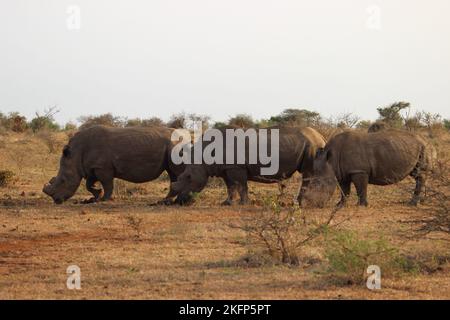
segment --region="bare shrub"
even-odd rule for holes
[[[210,124],[211,118],[209,115],[204,115],[193,113],[192,113],[188,115],[188,117],[189,123],[185,124],[188,129],[199,130],[197,129],[202,129],[203,131],[208,129]],[[195,128],[195,123],[199,123],[197,122],[201,122],[202,126],[202,128]]]
[[[439,234],[450,235],[450,178],[449,176],[450,160],[446,159],[439,159],[432,173],[428,178],[427,182],[425,199],[427,206],[422,209],[424,216],[422,219],[414,220],[413,223],[417,226],[415,230],[415,236],[424,236],[437,233]],[[447,242],[450,238],[446,238]]]
[[[266,198],[263,211],[259,212],[257,217],[253,216],[242,217],[240,223],[236,224],[229,224],[230,227],[240,229],[244,231],[247,237],[250,251],[260,251],[263,255],[267,255],[280,262],[291,265],[299,265],[301,257],[301,249],[309,242],[321,235],[329,226],[337,210],[336,208],[332,211],[325,221],[319,221],[306,216],[306,212],[300,209],[298,205],[290,206],[283,208],[281,203],[276,199],[272,198]]]
[[[360,120],[360,117],[350,112],[346,112],[341,114],[336,117],[334,121],[335,121],[336,127],[344,129],[348,128],[352,128],[356,127],[356,126]]]
[[[344,130],[345,129],[336,127],[332,119],[326,119],[328,120],[323,120],[315,124],[313,127],[316,130],[328,141],[333,137],[338,134],[344,132]]]
[[[443,128],[442,117],[438,113],[434,114],[430,112],[422,111],[421,114],[422,122],[427,130],[430,138],[434,138],[439,131]]]
[[[362,120],[358,122],[356,126],[357,129],[368,130],[368,128],[372,125],[372,121],[368,120]]]
[[[429,138],[435,138],[440,131],[444,128],[444,124],[442,118],[440,114],[423,111],[417,111],[412,115],[409,107],[403,116],[404,124],[405,128],[410,131],[417,131],[423,128],[427,131]]]

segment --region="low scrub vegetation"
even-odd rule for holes
[[[329,232],[325,239],[325,255],[328,262],[328,266],[327,275],[331,277],[339,282],[349,284],[361,284],[366,280],[367,274],[367,268],[372,265],[380,267],[383,277],[396,276],[406,272],[411,272],[416,270],[416,266],[403,255],[398,248],[395,247],[385,239],[381,238],[375,239],[365,239],[360,237],[354,232],[346,230],[338,230],[340,231]]]
[[[441,159],[437,161],[437,165],[432,174],[428,179],[427,185],[425,202],[427,207],[423,210],[424,214],[423,219],[415,220],[412,222],[417,226],[415,236],[429,236],[433,235],[438,237],[442,234],[450,234],[450,181],[449,170],[450,164],[448,160],[444,161]]]
[[[302,262],[302,249],[310,242],[323,234],[330,226],[330,224],[336,212],[336,209],[332,210],[328,217],[323,222],[307,215],[306,211],[301,209],[296,205],[285,207],[275,198],[267,198],[264,202],[264,209],[255,216],[242,217],[240,223],[236,224],[229,224],[230,227],[240,229],[244,231],[246,235],[248,248],[251,255],[257,253],[271,257],[275,261],[290,265],[300,265]]]
[[[170,116],[167,122],[158,117],[154,116],[147,118],[128,118],[114,115],[110,113],[82,116],[78,118],[79,128],[73,121],[60,126],[53,117],[60,111],[55,106],[45,109],[43,114],[37,112],[34,117],[28,121],[25,117],[17,112],[6,114],[0,112],[0,131],[25,132],[29,130],[35,133],[42,130],[51,131],[69,131],[77,129],[85,129],[95,125],[103,125],[112,127],[157,126],[167,126],[173,128],[182,128],[193,129],[194,123],[200,121],[204,124],[202,129],[230,127],[249,128],[264,128],[272,126],[296,126],[300,127],[311,126],[318,130],[327,139],[343,130],[351,128],[366,130],[373,122],[369,120],[365,120],[354,114],[348,112],[340,114],[334,117],[326,118],[316,111],[303,108],[286,108],[280,113],[264,119],[254,119],[251,115],[243,113],[232,116],[226,121],[211,122],[211,117],[207,115],[181,112]],[[413,112],[410,103],[401,101],[387,106],[377,108],[379,115],[378,121],[383,123],[390,127],[413,131],[422,130],[426,132],[429,137],[433,138],[444,130],[450,130],[450,119],[443,119],[441,115],[429,112],[417,110]]]

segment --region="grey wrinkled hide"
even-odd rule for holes
[[[314,164],[314,178],[326,178],[327,183],[331,182],[330,177],[335,177],[342,191],[342,197],[338,205],[343,205],[350,192],[351,182],[355,185],[358,195],[358,205],[367,205],[367,184],[382,185],[394,184],[404,179],[408,176],[412,176],[416,181],[416,187],[411,201],[414,205],[418,203],[425,181],[426,173],[432,169],[435,154],[432,147],[426,143],[424,139],[417,135],[406,131],[382,128],[384,129],[368,133],[351,131],[342,133],[330,139],[323,151],[317,154]]]
[[[95,126],[76,133],[64,148],[60,163],[58,175],[50,180],[48,184],[44,187],[43,192],[52,197],[55,203],[61,203],[73,196],[80,184],[82,177],[86,179],[86,189],[94,195],[90,201],[105,200],[110,199],[113,191],[113,179],[117,178],[136,183],[146,182],[156,179],[163,171],[167,171],[171,181],[176,181],[177,173],[179,174],[185,169],[181,166],[174,166],[170,161],[170,153],[172,146],[170,139],[172,129],[164,127],[149,127],[111,128],[103,126]],[[103,192],[94,186],[98,180],[102,184]]]
[[[189,202],[191,198],[190,195],[193,192],[200,192],[206,185],[209,177],[222,177],[227,187],[228,197],[222,204],[227,205],[232,204],[237,192],[240,197],[240,203],[244,204],[248,202],[248,181],[252,181],[264,183],[277,183],[291,177],[296,171],[301,172],[304,176],[308,176],[312,174],[314,158],[317,148],[325,146],[325,141],[321,135],[311,128],[304,128],[303,133],[301,129],[297,128],[286,127],[278,128],[274,127],[269,129],[279,129],[279,152],[279,169],[276,174],[268,176],[261,176],[260,172],[261,164],[248,164],[248,156],[246,156],[247,163],[238,165],[218,164],[195,164],[187,165],[185,171],[181,174],[176,182],[172,184],[171,195],[178,195],[177,202],[182,203]],[[270,151],[270,130],[268,130],[268,148]],[[299,202],[304,194],[301,190],[298,197]],[[210,142],[203,142],[203,148],[207,146]],[[224,159],[226,156],[225,143],[224,145]],[[225,136],[225,129],[222,128],[223,136]],[[246,154],[248,154],[248,145],[246,145]]]

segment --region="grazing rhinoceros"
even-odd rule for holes
[[[98,200],[110,200],[113,190],[113,179],[117,178],[136,183],[146,182],[156,179],[164,171],[168,172],[171,182],[176,180],[177,174],[181,174],[184,168],[182,165],[176,166],[170,162],[170,153],[172,148],[171,137],[172,129],[164,127],[149,127],[111,128],[103,126],[96,126],[77,132],[63,149],[58,175],[50,180],[43,188],[43,192],[52,197],[55,203],[59,204],[67,200],[74,195],[80,184],[82,178],[86,178],[86,188],[94,197],[85,202],[94,202]],[[103,185],[103,191],[94,187],[97,180]]]
[[[209,164],[188,164],[182,174],[178,177],[177,181],[171,184],[171,196],[178,195],[177,202],[181,204],[187,202],[191,199],[190,194],[193,192],[200,192],[206,185],[209,177],[219,177],[223,178],[227,187],[228,197],[222,204],[229,205],[233,202],[237,191],[240,196],[240,203],[244,204],[248,202],[248,189],[247,182],[252,181],[264,183],[277,183],[292,176],[297,171],[301,173],[305,176],[312,174],[314,157],[318,147],[322,147],[325,143],[323,137],[312,128],[305,128],[303,131],[297,128],[291,127],[282,127],[278,128],[268,128],[267,140],[268,150],[270,150],[273,134],[271,129],[279,129],[279,167],[276,173],[267,175],[261,175],[261,168],[266,167],[259,162],[255,164],[250,164],[247,156],[244,164],[226,164],[224,160],[222,164],[215,163]],[[223,157],[227,158],[227,152],[226,143],[223,143]],[[298,196],[298,201],[301,202],[303,194],[303,187]],[[249,155],[249,145],[245,143],[245,154]],[[256,129],[258,144],[260,143],[259,134],[260,130]],[[203,150],[210,144],[204,141],[202,146]],[[224,136],[227,129],[220,129]],[[235,145],[234,153],[235,155],[237,150]]]
[[[318,151],[314,164],[314,179],[322,180],[329,184],[338,182],[342,191],[342,196],[338,205],[343,205],[350,192],[351,182],[355,185],[359,200],[357,204],[367,206],[367,184],[382,185],[390,185],[398,182],[411,175],[416,181],[416,185],[412,199],[411,204],[416,205],[420,199],[420,195],[424,186],[426,172],[431,170],[435,155],[433,148],[417,135],[406,131],[382,128],[378,128],[370,133],[362,132],[348,131],[335,136],[326,145],[324,149]]]

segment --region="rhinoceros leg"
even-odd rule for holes
[[[106,201],[111,199],[113,191],[113,179],[111,179],[101,182],[104,190],[104,194],[102,198],[101,197],[101,201]]]
[[[244,182],[238,185],[238,189],[240,196],[240,200],[239,204],[244,205],[248,203],[249,202],[248,193],[248,186],[247,181]]]
[[[98,179],[102,185],[103,189],[103,195],[100,201],[106,201],[111,199],[113,191],[114,186],[113,179],[113,173],[108,171],[109,170],[100,170],[96,169],[95,171],[95,175]]]
[[[367,197],[368,177],[369,176],[365,173],[356,173],[358,174],[353,174],[351,178],[356,188],[358,197],[358,205],[363,206],[368,206]]]
[[[236,186],[240,196],[240,204],[244,204],[248,203],[248,195],[247,176],[247,172],[245,169],[237,168],[235,169],[231,169],[227,170],[225,175],[225,179],[231,182]]]
[[[240,197],[240,199],[239,204],[243,205],[248,204],[249,200],[248,193],[248,186],[247,173],[245,172],[244,171],[237,187]]]
[[[237,187],[236,183],[227,177],[224,178],[227,188],[227,190],[228,196],[226,200],[222,202],[222,205],[230,205],[232,204],[235,197],[237,191]]]
[[[168,173],[170,181],[170,185],[168,193],[165,198],[157,202],[157,204],[159,204],[168,205],[173,204],[173,198],[178,194],[173,190],[172,183],[173,183],[177,181],[177,177],[174,173],[169,170],[168,169]]]
[[[92,175],[86,179],[86,188],[89,192],[93,194],[93,197],[84,201],[84,203],[92,203],[98,201],[99,198],[102,193],[102,189],[99,189],[95,187],[95,183],[98,181],[96,177]]]

